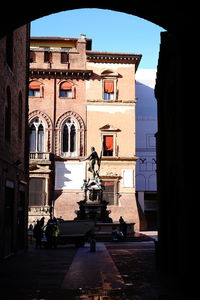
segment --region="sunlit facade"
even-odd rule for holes
[[[29,130],[30,152],[30,195],[29,222],[32,223],[42,216],[48,217],[50,213],[68,220],[76,218],[77,202],[83,199],[83,192],[81,188],[84,179],[92,176],[88,169],[88,162],[83,159],[89,155],[91,146],[94,146],[101,159],[100,177],[104,181],[105,189],[105,200],[109,201],[110,216],[114,221],[118,221],[121,214],[127,221],[136,223],[136,228],[139,228],[139,219],[135,193],[136,154],[135,133],[135,110],[136,106],[135,93],[135,74],[142,55],[134,54],[96,52],[91,50],[92,41],[81,34],[81,38],[31,38],[30,58],[31,56],[29,91]]]

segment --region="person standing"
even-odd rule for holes
[[[124,220],[122,216],[121,216],[119,220],[120,226],[120,230],[123,234],[124,241],[125,239],[126,241],[127,233],[127,224]]]
[[[33,230],[33,235],[35,239],[36,243],[35,242],[35,247],[37,250],[38,246],[41,250],[41,241],[43,233],[43,231],[39,220],[38,220]]]

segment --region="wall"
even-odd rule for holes
[[[0,113],[0,125],[1,129],[0,136],[0,218],[0,231],[1,241],[5,242],[0,244],[0,257],[7,257],[16,253],[20,249],[25,249],[27,245],[26,233],[27,227],[28,199],[27,195],[28,189],[28,150],[27,129],[26,125],[28,112],[27,84],[28,58],[28,42],[29,26],[26,25],[13,31],[9,46],[9,50],[6,51],[6,36],[0,40],[0,104],[1,108]],[[10,116],[6,115],[6,110],[8,90],[10,91],[10,99],[11,107]],[[5,131],[9,132],[9,126],[7,122],[10,118],[10,139],[6,138]],[[9,51],[10,60],[6,59]],[[21,97],[21,107],[19,105]]]
[[[146,191],[157,190],[156,181],[156,140],[155,135],[157,131],[157,102],[154,95],[154,91],[156,75],[156,69],[139,69],[136,74],[136,95],[137,99],[136,114],[136,155],[140,158],[137,162],[137,166],[136,187],[137,191]],[[149,183],[153,177],[154,175],[154,184]]]

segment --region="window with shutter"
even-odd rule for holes
[[[103,156],[113,156],[113,135],[104,135],[103,138]]]
[[[29,206],[40,206],[44,205],[45,201],[45,179],[43,178],[30,178],[29,185]]]
[[[112,80],[108,80],[104,81],[104,100],[114,100],[114,81]]]
[[[40,97],[40,82],[38,81],[31,81],[29,84],[29,96],[38,97]]]
[[[72,98],[72,83],[67,81],[65,81],[61,83],[60,88],[60,97],[68,98]]]
[[[104,188],[105,186],[104,194],[105,200],[109,202],[108,205],[114,205],[115,193],[115,185],[114,181],[104,181]]]

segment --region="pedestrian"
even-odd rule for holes
[[[45,217],[42,217],[40,220],[40,224],[42,228],[44,227],[44,223]]]
[[[34,237],[36,242],[35,245],[36,250],[39,246],[40,250],[42,248],[41,245],[41,240],[43,235],[43,231],[39,220],[38,220],[33,230],[33,237]]]
[[[122,216],[121,216],[119,220],[120,224],[120,230],[123,234],[124,241],[125,239],[126,241],[127,233],[127,224],[124,220]]]
[[[57,243],[59,231],[58,226],[54,224],[53,226],[52,235],[52,244],[53,248],[57,248]]]
[[[29,236],[30,243],[32,243],[33,231],[33,226],[31,223],[28,228],[28,238]]]
[[[53,244],[53,223],[50,221],[48,221],[45,231],[45,233],[47,241],[47,248],[51,249]]]

